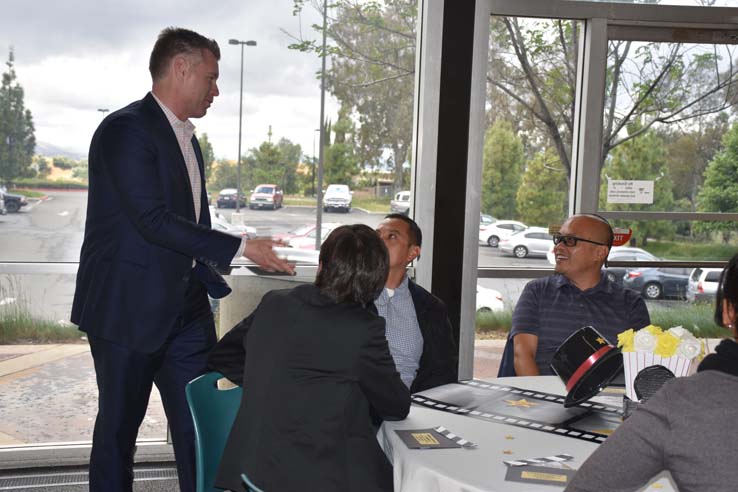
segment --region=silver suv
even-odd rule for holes
[[[699,301],[714,301],[716,294],[719,281],[723,269],[719,268],[698,268],[693,268],[688,281],[686,296],[688,301],[692,302]]]

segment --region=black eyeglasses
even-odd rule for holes
[[[553,234],[552,237],[553,243],[556,245],[563,242],[565,246],[570,247],[574,247],[580,241],[603,246],[608,246],[607,244],[573,236],[564,235],[558,234]]]

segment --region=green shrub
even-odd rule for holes
[[[727,260],[734,255],[738,251],[738,247],[735,245],[720,243],[705,243],[682,241],[649,241],[648,245],[646,249],[653,254],[661,258],[672,260],[680,260],[693,261],[702,260],[706,261]]]
[[[37,188],[60,189],[87,189],[89,185],[85,182],[70,180],[52,180],[40,178],[23,178],[14,180],[15,187],[28,188]]]
[[[512,311],[506,309],[501,312],[478,312],[476,315],[476,332],[480,334],[495,332],[510,332],[512,321]]]

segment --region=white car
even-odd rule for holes
[[[511,254],[519,258],[524,258],[528,256],[546,256],[552,244],[552,237],[547,228],[541,227],[530,227],[527,229],[519,231],[506,238],[500,240],[499,244],[499,248],[502,253]]]
[[[247,239],[252,239],[257,237],[257,231],[254,227],[243,225],[235,225],[230,223],[219,214],[211,216],[211,225],[212,229],[216,230],[240,237],[244,237]]]
[[[341,184],[330,184],[326,190],[323,199],[323,211],[326,212],[334,210],[342,211],[346,213],[350,212],[352,204],[352,193],[347,185]]]
[[[399,191],[395,196],[390,202],[390,213],[398,213],[408,215],[410,206],[411,198],[411,191]]]
[[[287,239],[286,242],[289,247],[301,249],[315,250],[316,230],[314,229],[306,235]],[[342,225],[341,223],[322,223],[321,244],[334,229]]]
[[[476,312],[500,312],[504,310],[504,305],[501,293],[497,290],[483,287],[477,284],[476,303]]]
[[[716,295],[719,282],[723,269],[719,268],[698,268],[693,269],[688,280],[686,295],[687,300],[691,302],[700,301],[714,301]]]
[[[480,244],[486,244],[491,247],[497,247],[499,243],[500,239],[506,238],[510,236],[514,233],[529,228],[524,224],[518,221],[504,220],[497,220],[497,221],[483,227],[480,227],[479,236],[479,240]]]

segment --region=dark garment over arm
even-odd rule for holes
[[[580,291],[563,276],[557,275],[533,280],[526,285],[513,312],[511,338],[520,333],[528,333],[538,337],[538,344],[536,352],[536,363],[542,375],[553,375],[550,365],[553,355],[560,344],[575,331],[584,326],[592,326],[612,344],[617,344],[617,334],[630,328],[639,329],[650,324],[650,318],[645,303],[638,293],[623,288],[611,282],[603,275],[598,285],[591,289]]]
[[[458,381],[458,351],[453,336],[452,327],[448,317],[447,309],[444,303],[411,280],[408,285],[415,307],[418,323],[424,340],[423,349],[417,374],[410,389],[412,393],[426,390],[438,386]]]

